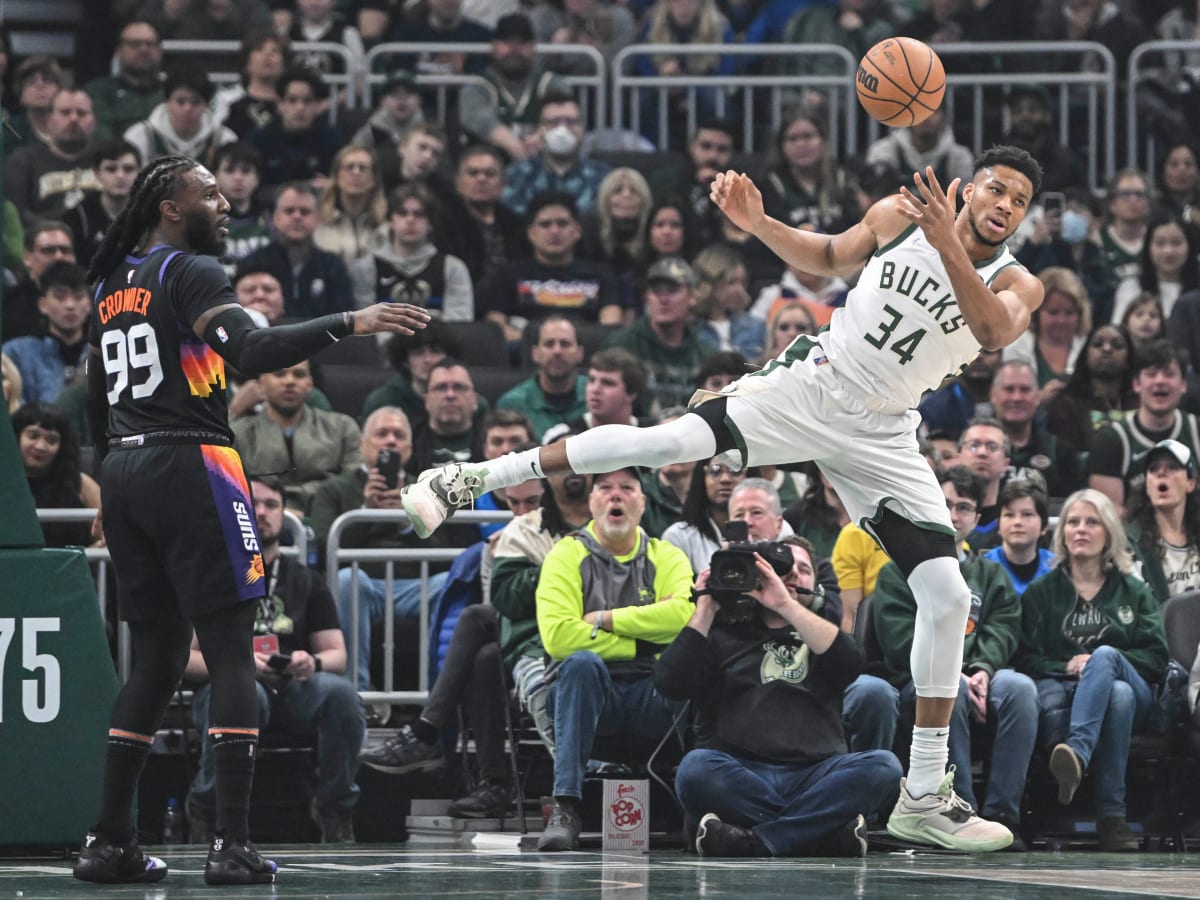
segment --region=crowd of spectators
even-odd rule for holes
[[[231,424],[248,472],[278,475],[282,503],[311,526],[319,570],[332,523],[344,511],[399,509],[399,489],[431,464],[482,458],[611,422],[644,424],[680,415],[696,389],[713,391],[818,331],[844,302],[850,284],[789,267],[708,201],[709,184],[744,142],[742,97],[711,84],[689,93],[688,76],[737,73],[822,74],[817,59],[662,52],[639,58],[636,72],[679,82],[665,93],[643,88],[643,123],[665,118],[684,139],[655,148],[656,133],[599,134],[567,77],[590,74],[575,55],[536,51],[535,42],[594,46],[607,61],[632,41],[676,46],[789,41],[839,44],[858,56],[879,38],[907,33],[933,41],[1002,39],[996,23],[1026,16],[1030,29],[1006,36],[1103,42],[1123,69],[1136,43],[1196,33],[1196,3],[843,0],[551,0],[520,4],[367,0],[217,3],[152,0],[124,5],[111,73],[77,85],[55,58],[1,56],[6,116],[4,380],[25,472],[38,506],[84,508],[98,503],[78,378],[89,314],[82,268],[127,200],[137,169],[161,154],[188,154],[209,165],[233,208],[224,263],[241,303],[266,325],[394,300],[423,305],[436,317],[428,330],[325,364],[304,363],[245,382],[230,372]],[[984,811],[1019,827],[1019,795],[1040,719],[1060,800],[1070,801],[1084,773],[1094,770],[1101,844],[1130,850],[1124,803],[1124,755],[1164,674],[1162,604],[1200,586],[1196,459],[1200,451],[1200,173],[1194,119],[1180,114],[1194,68],[1167,60],[1151,82],[1146,121],[1163,149],[1154,172],[1122,168],[1095,194],[1080,149],[1058,143],[1059,106],[1041,84],[1016,83],[999,97],[987,137],[1027,147],[1046,168],[1045,192],[1012,248],[1047,290],[1028,332],[1001,352],[986,352],[921,402],[922,431],[963,545],[962,569],[977,592],[951,746],[957,793],[970,801],[971,724],[999,715],[1010,742],[984,796]],[[686,690],[677,680],[698,640],[728,641],[709,609],[675,608],[735,520],[748,521],[752,539],[796,539],[796,570],[767,592],[766,633],[791,624],[824,662],[820,715],[839,710],[856,753],[889,751],[906,692],[912,597],[815,467],[735,472],[719,457],[650,472],[597,475],[597,494],[568,478],[485,499],[480,508],[514,511],[512,525],[450,527],[435,543],[480,552],[469,574],[441,565],[339,566],[337,596],[322,598],[310,649],[328,648],[359,691],[380,686],[384,661],[373,654],[389,588],[395,617],[415,621],[424,597],[441,618],[429,652],[448,681],[424,716],[375,754],[378,769],[403,772],[445,762],[439,739],[460,702],[489,750],[480,784],[455,807],[465,817],[502,813],[513,788],[497,759],[491,668],[503,665],[549,748],[567,753],[555,774],[556,820],[546,850],[575,846],[581,781],[595,726],[577,721],[586,679],[617,675],[631,707],[658,702],[644,729],[661,733],[675,712]],[[835,153],[824,92],[794,93],[760,157],[735,162],[755,173],[768,213],[795,227],[836,234],[927,164],[943,182],[969,174],[977,150],[948,110],[880,138],[854,160]],[[709,854],[755,855],[828,849],[830,835],[867,807],[853,806],[819,835],[704,826]],[[296,48],[314,41],[340,43],[355,57],[383,41],[438,44],[378,68],[373,110],[349,107],[341,56]],[[239,83],[217,86],[210,61],[164,58],[164,39],[237,40]],[[639,601],[591,586],[587,568],[599,559],[641,578],[661,609],[649,616],[625,608]],[[405,525],[365,521],[342,533],[343,546],[412,551],[425,547]],[[313,813],[329,840],[349,839],[353,793],[341,771]],[[886,651],[880,669],[864,673],[852,633],[870,597]],[[333,370],[370,370],[371,393],[332,391]],[[442,602],[462,582],[472,603],[490,597],[497,612],[464,614]],[[465,72],[479,77],[439,106],[429,82]],[[703,795],[694,781],[709,757],[681,769],[680,793],[690,811]],[[657,676],[646,647],[668,644],[692,629]],[[672,570],[669,586],[638,567],[647,547]],[[88,543],[84,529],[47,526],[51,544]],[[828,599],[792,615],[797,584]],[[491,45],[485,57],[445,49],[475,41]],[[1071,617],[1065,632],[1030,597]],[[858,758],[892,778],[888,759]],[[327,633],[335,609],[345,638]],[[559,582],[538,579],[545,559]]]

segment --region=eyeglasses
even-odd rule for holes
[[[373,171],[373,167],[371,163],[367,162],[344,162],[340,164],[339,168],[344,171],[355,171],[366,172]]]
[[[980,453],[985,452],[994,454],[1004,450],[1004,445],[993,441],[972,440],[963,444],[963,449],[972,453]]]
[[[708,477],[717,478],[727,475],[734,477],[738,477],[742,474],[739,472],[735,472],[730,468],[722,464],[710,464],[704,469],[705,473]]]
[[[1114,197],[1129,199],[1145,199],[1148,195],[1145,190],[1135,189],[1122,189],[1114,192]]]
[[[976,513],[977,509],[975,504],[967,502],[955,502],[947,500],[947,507],[949,511],[963,515],[971,515]]]
[[[449,383],[447,382],[429,386],[428,391],[435,394],[460,393],[470,393],[473,389],[471,386],[463,383]]]
[[[34,251],[40,255],[44,256],[63,255],[70,255],[74,253],[72,245],[42,245],[44,246],[35,247]]]

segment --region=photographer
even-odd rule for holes
[[[867,848],[865,820],[892,793],[903,770],[890,750],[848,753],[841,725],[842,691],[863,669],[863,651],[851,636],[812,611],[814,584],[813,545],[797,536],[776,544],[758,545],[771,557],[791,553],[776,562],[783,575],[759,553],[754,554],[755,589],[742,595],[736,589],[711,592],[712,572],[743,585],[749,581],[747,569],[729,558],[729,553],[745,553],[749,547],[719,552],[695,583],[696,609],[689,622],[655,664],[655,682],[663,696],[695,701],[698,748],[684,756],[675,785],[689,821],[699,823],[695,847],[701,856],[863,856]]]
[[[289,731],[316,733],[319,769],[311,813],[325,843],[354,843],[352,818],[360,791],[355,782],[359,752],[366,730],[361,704],[351,683],[345,677],[346,651],[335,604],[320,576],[299,562],[279,556],[279,539],[283,525],[284,491],[280,481],[264,476],[250,480],[260,539],[268,595],[260,600],[254,628],[254,648],[260,728],[270,724]],[[194,842],[208,839],[221,796],[217,792],[215,759],[209,729],[210,690],[207,684],[195,691],[192,708],[194,724],[203,736],[200,764],[185,804]],[[192,680],[208,680],[209,674],[198,640],[194,636],[185,675]]]

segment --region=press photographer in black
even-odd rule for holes
[[[863,856],[868,848],[864,815],[873,813],[894,790],[903,770],[891,751],[847,752],[841,721],[842,691],[862,671],[865,655],[855,639],[815,612],[822,598],[815,584],[812,545],[804,538],[793,536],[767,544],[729,544],[696,579],[694,616],[656,662],[654,675],[659,692],[671,699],[690,699],[695,705],[698,747],[685,756],[676,776],[676,789],[690,823],[697,823],[696,850],[704,857]]]

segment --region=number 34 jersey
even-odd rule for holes
[[[194,255],[169,246],[161,245],[150,248],[143,257],[126,256],[124,264],[108,274],[97,286],[90,325],[90,344],[99,348],[105,371],[109,410],[108,435],[110,439],[159,430],[200,430],[222,435],[231,441],[225,392],[226,379],[223,359],[192,331],[192,322],[212,307],[238,302],[224,270],[214,258]]]
[[[937,388],[947,375],[955,375],[980,352],[981,346],[964,320],[940,255],[917,226],[912,225],[871,257],[843,307],[835,311],[828,332],[821,336],[821,344],[839,376],[869,395],[881,396],[914,409],[925,391]],[[982,282],[989,285],[1002,269],[1019,264],[1004,245],[992,258],[974,264]]]

